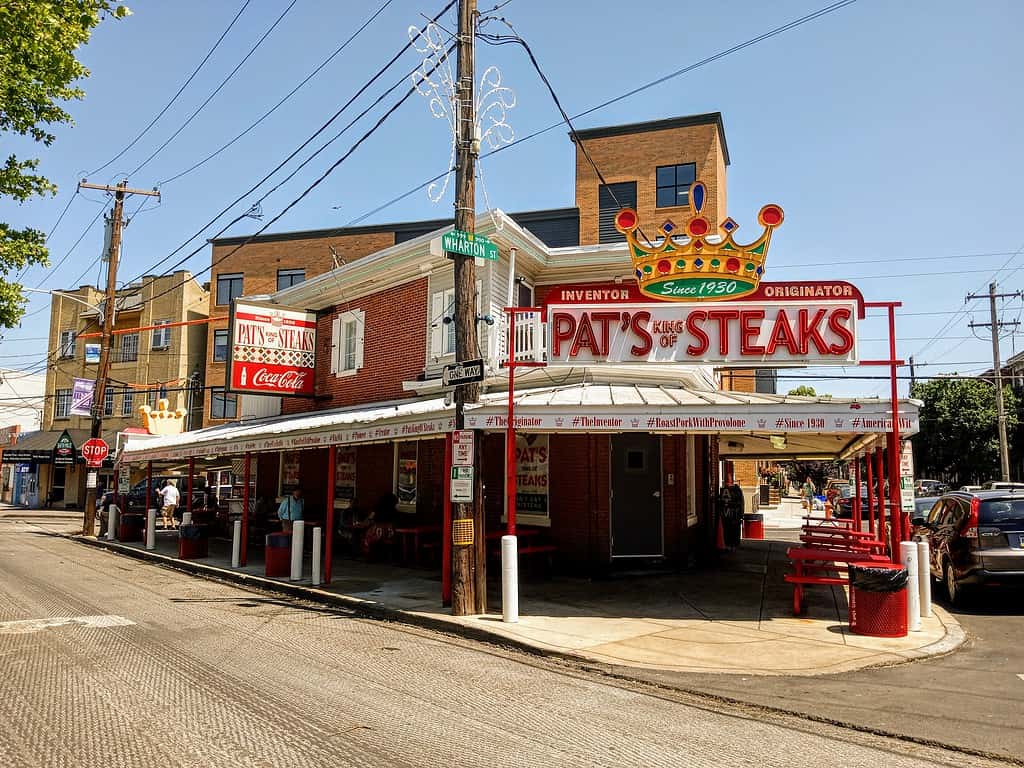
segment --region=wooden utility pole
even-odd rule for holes
[[[476,134],[474,38],[477,10],[476,0],[460,0],[458,20],[456,103],[456,172],[454,229],[469,233],[475,233],[475,162],[479,149]],[[473,536],[470,544],[464,536],[453,548],[452,612],[455,616],[486,612],[485,560],[476,556],[484,536],[480,470],[483,445],[478,433],[474,479],[474,504],[457,504],[453,506],[453,530],[466,530],[471,521]],[[478,357],[476,279],[474,257],[454,253],[454,312],[456,361],[465,361]],[[480,384],[458,386],[455,391],[456,429],[464,429],[465,404],[479,401]]]
[[[1010,469],[1006,419],[1003,394],[999,342],[999,329],[1004,326],[1016,326],[1020,323],[1016,321],[1002,322],[998,320],[996,302],[997,298],[1012,297],[1019,297],[1023,294],[1019,292],[996,294],[996,283],[992,282],[989,286],[989,292],[985,294],[971,294],[966,297],[965,301],[983,298],[988,298],[990,303],[990,323],[969,323],[970,327],[990,327],[993,355],[993,365],[1000,459],[1001,480],[1010,482]]]
[[[117,272],[123,224],[123,207],[125,196],[131,194],[139,194],[147,196],[160,196],[157,190],[129,189],[125,180],[115,186],[91,184],[83,180],[79,185],[79,189],[95,189],[114,193],[114,205],[112,213],[107,282],[103,312],[103,328],[98,372],[93,396],[90,438],[101,438],[104,397],[111,360],[111,349],[113,341],[113,329],[116,318],[115,307],[117,280]],[[83,525],[83,535],[92,536],[94,532],[96,488],[87,488]]]

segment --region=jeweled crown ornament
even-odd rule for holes
[[[707,238],[713,235],[712,225],[703,213],[707,197],[706,184],[696,180],[689,189],[689,206],[693,214],[682,233],[671,220],[662,224],[659,231],[664,239],[655,244],[640,241],[637,237],[639,218],[635,210],[626,208],[619,211],[615,219],[615,226],[627,239],[639,289],[645,295],[662,300],[679,301],[709,301],[741,298],[756,291],[764,274],[766,257],[773,231],[783,222],[783,209],[774,203],[762,206],[757,218],[764,230],[754,242],[744,245],[734,242],[734,234],[739,226],[732,218],[726,218],[719,226],[723,234],[712,243]],[[687,239],[676,240],[676,236],[686,234]]]
[[[151,409],[149,405],[142,405],[139,410],[144,428],[152,435],[172,435],[182,433],[187,412],[182,407],[173,411],[169,409],[169,400],[165,398],[158,399],[156,410]]]

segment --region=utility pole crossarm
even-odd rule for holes
[[[133,195],[139,195],[159,197],[160,193],[158,189],[147,190],[131,188],[120,185],[104,185],[89,183],[83,179],[78,186],[79,189],[92,189],[115,193],[119,191],[124,194]]]

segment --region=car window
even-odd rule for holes
[[[949,504],[949,516],[943,523],[957,527],[964,521],[969,511],[969,503],[962,499],[956,499],[948,500]]]
[[[939,499],[934,505],[928,515],[928,522],[935,525],[941,525],[943,521],[942,519],[946,509],[945,499]]]
[[[1003,524],[1008,523],[1024,525],[1024,499],[1012,499],[1006,500],[985,501],[981,504],[979,512],[979,524]]]

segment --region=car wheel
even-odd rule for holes
[[[965,601],[964,590],[957,582],[954,570],[950,562],[945,559],[943,570],[943,579],[946,591],[950,604],[956,607],[963,607]]]

